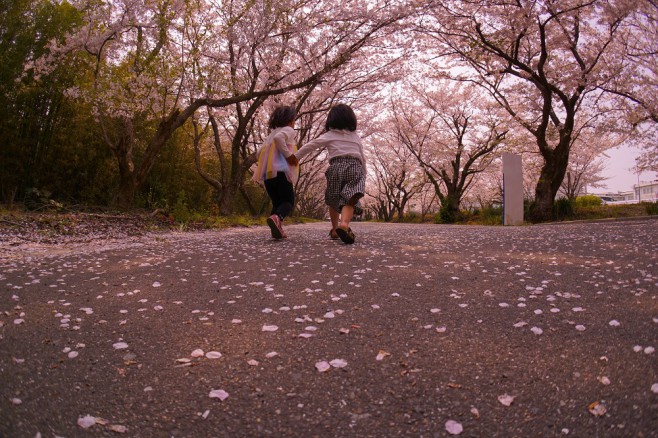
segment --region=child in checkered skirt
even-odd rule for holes
[[[295,141],[295,132],[293,128],[297,112],[293,106],[278,106],[272,113],[268,124],[270,132],[260,149],[257,151],[258,161],[256,170],[253,176],[253,180],[264,186],[272,202],[271,216],[267,218],[267,223],[271,230],[272,237],[276,239],[288,238],[282,226],[283,221],[292,211],[294,204],[294,184],[297,180],[299,173],[299,167],[293,154],[297,149]]]
[[[347,244],[353,244],[356,236],[349,226],[359,200],[365,194],[366,162],[361,139],[356,133],[357,121],[355,113],[350,106],[343,104],[337,104],[330,109],[325,125],[326,132],[315,139],[308,142],[293,155],[299,161],[313,151],[325,147],[328,153],[329,167],[325,174],[327,181],[327,185],[325,193],[325,201],[328,206],[332,227],[330,234],[331,239],[340,239]]]

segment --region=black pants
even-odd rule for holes
[[[271,199],[273,207],[271,213],[272,214],[277,214],[282,220],[291,213],[294,203],[294,189],[292,183],[288,181],[284,172],[278,172],[275,178],[265,180],[265,187],[268,194]]]

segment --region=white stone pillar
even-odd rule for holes
[[[502,157],[503,161],[503,225],[523,225],[523,185],[522,162],[520,155],[508,153],[503,153]]]

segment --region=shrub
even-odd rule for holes
[[[175,204],[172,209],[172,214],[176,222],[185,223],[189,221],[191,217],[191,213],[187,205],[186,196],[186,192],[183,190],[181,190],[178,195],[177,200]]]
[[[574,211],[573,202],[567,198],[560,198],[554,202],[554,213],[555,217],[559,220],[569,219],[574,217]]]
[[[658,215],[658,201],[654,203],[646,203],[645,208],[646,206],[646,211],[648,215]]]
[[[602,200],[598,196],[592,195],[585,195],[583,196],[578,196],[575,201],[574,206],[577,207],[581,207],[598,206],[602,204]]]
[[[502,207],[494,207],[488,206],[490,207],[484,207],[480,212],[481,220],[484,224],[489,225],[499,225],[503,223],[503,211]]]
[[[417,212],[413,211],[409,211],[403,218],[402,222],[411,223],[421,223],[422,221],[422,216]]]

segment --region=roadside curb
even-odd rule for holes
[[[629,221],[637,221],[654,220],[658,220],[658,215],[650,215],[646,216],[624,217],[614,218],[592,219],[582,220],[566,221],[556,222],[552,222],[536,224],[531,225],[562,225],[569,224],[592,223],[622,222]]]

